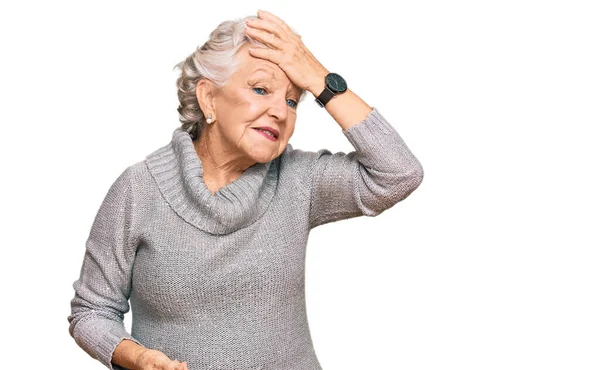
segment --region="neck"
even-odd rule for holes
[[[246,157],[235,151],[227,148],[217,135],[212,134],[210,129],[208,130],[203,130],[199,138],[193,142],[197,154],[202,164],[203,174],[203,179],[207,187],[214,195],[221,187],[225,186],[239,178],[244,172],[244,171],[255,163],[250,160]]]

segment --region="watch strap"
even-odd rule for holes
[[[324,107],[335,94],[335,93],[326,86],[322,92],[315,100],[317,104],[321,107]]]

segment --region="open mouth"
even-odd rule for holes
[[[267,127],[255,127],[253,129],[262,135],[266,138],[272,141],[276,141],[278,138],[279,133],[275,130]]]

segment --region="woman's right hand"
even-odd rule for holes
[[[186,362],[181,362],[177,360],[172,360],[166,355],[160,351],[146,348],[139,353],[136,358],[135,363],[135,370],[189,370]]]

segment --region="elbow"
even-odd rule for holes
[[[128,310],[124,307],[118,307],[108,303],[103,304],[93,303],[101,301],[98,298],[93,296],[88,292],[82,289],[76,289],[81,287],[78,282],[75,283],[76,293],[70,302],[71,308],[71,313],[67,318],[69,325],[69,334],[78,342],[81,336],[80,333],[89,329],[88,326],[100,322],[119,324],[123,322],[124,314]]]
[[[360,203],[362,212],[367,216],[376,216],[408,197],[411,194],[421,185],[424,177],[424,172],[422,166],[417,162],[411,169],[395,172],[380,173],[375,178],[371,175],[371,181],[367,181],[363,182],[364,186],[361,192],[362,194]]]
[[[93,314],[95,313],[94,310],[89,307],[89,304],[76,295],[71,301],[71,313],[67,318],[69,325],[69,332],[72,337],[77,341],[78,339],[77,330],[79,327],[78,323],[83,322]]]
[[[411,193],[419,187],[423,181],[424,175],[423,167],[422,167],[420,163],[417,163],[414,170],[412,171],[408,177],[409,186],[412,190],[411,189]]]
[[[405,162],[390,175],[395,182],[397,186],[404,190],[409,192],[409,194],[411,193],[419,187],[423,180],[424,174],[423,166],[421,164],[417,159],[413,157],[411,161]]]
[[[68,329],[70,336],[74,339],[77,344],[87,352],[90,353],[90,350],[83,339],[85,336],[86,316],[87,316],[85,312],[75,312],[73,309],[71,313],[67,318],[69,325]]]
[[[420,163],[416,162],[410,170],[403,172],[399,173],[397,177],[396,176],[395,186],[392,186],[394,197],[392,200],[394,204],[405,199],[417,189],[421,184],[423,182],[424,174],[423,168]]]
[[[394,183],[389,189],[388,199],[386,201],[390,207],[405,199],[415,191],[421,184],[423,180],[424,174],[423,170],[421,166],[417,166],[415,169],[407,173],[399,174]]]

